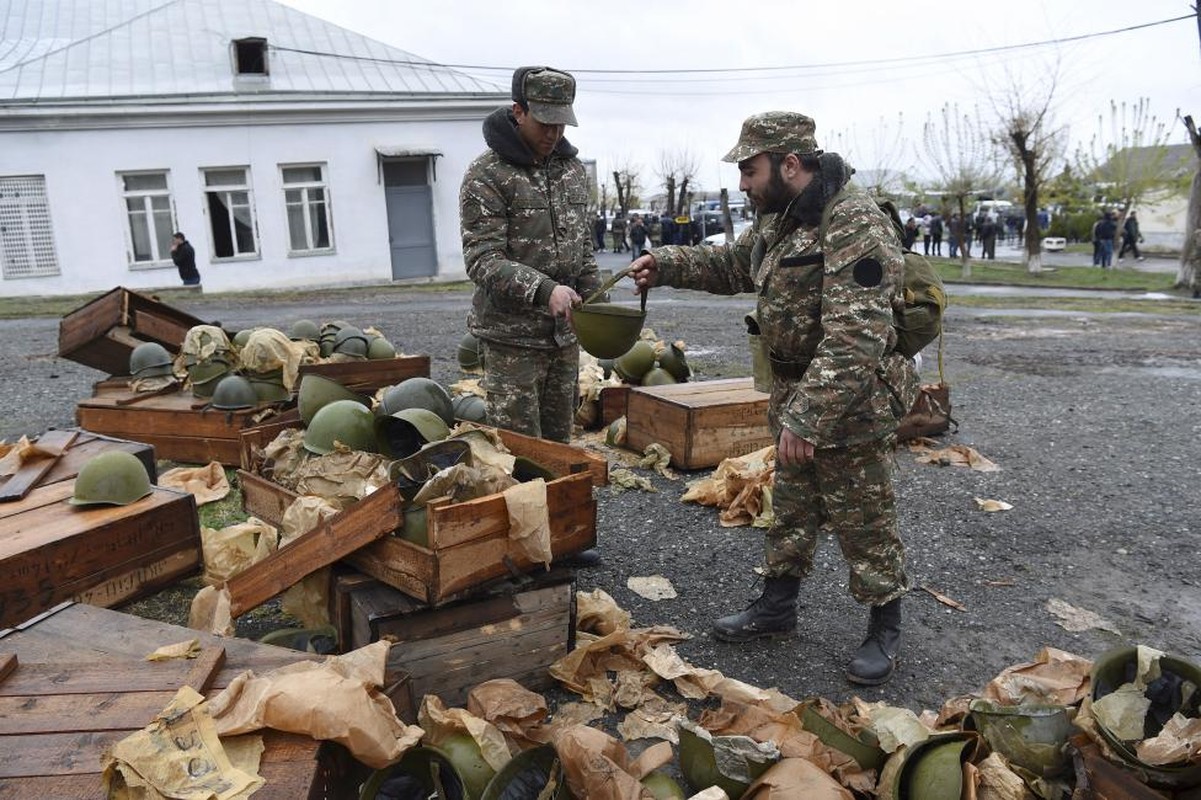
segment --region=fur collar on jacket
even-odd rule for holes
[[[483,129],[486,144],[504,160],[519,166],[535,166],[537,162],[534,154],[518,135],[516,121],[510,108],[500,108],[493,112],[484,120]],[[575,157],[579,150],[571,145],[566,138],[561,138],[551,156]]]

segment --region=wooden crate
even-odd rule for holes
[[[129,374],[129,358],[134,348],[145,342],[157,342],[173,353],[178,352],[189,329],[206,322],[150,297],[121,287],[117,287],[64,316],[60,322],[58,356],[115,375]]]
[[[118,450],[131,453],[142,463],[154,483],[156,475],[155,453],[153,447],[144,443],[104,436],[87,430],[77,430],[76,435],[70,446],[58,459],[50,470],[43,475],[36,485],[44,486],[66,480],[73,480],[79,470],[87,461],[103,452]],[[11,476],[0,476],[0,490],[9,484]]]
[[[768,395],[754,389],[750,377],[635,388],[629,392],[627,415],[627,447],[640,451],[656,441],[670,450],[672,466],[683,469],[696,469],[715,466],[726,458],[744,455],[773,443],[767,423]]]
[[[508,514],[504,496],[495,494],[467,502],[430,507],[427,514],[430,547],[423,547],[390,534],[352,553],[345,560],[355,568],[422,601],[436,605],[448,602],[491,580],[518,571],[530,571],[538,567],[508,537]],[[547,497],[554,558],[562,558],[593,546],[596,539],[596,506],[591,487],[607,484],[607,464],[602,457],[571,446],[498,430],[509,451],[544,464],[557,478],[547,483]],[[245,511],[278,526],[284,511],[298,496],[285,488],[244,470],[238,471]]]
[[[178,688],[186,684],[211,697],[249,668],[259,673],[317,656],[239,639],[225,639],[193,630],[84,605],[66,605],[13,631],[0,632],[0,662],[16,656],[15,670],[0,679],[0,800],[103,797],[100,772],[104,750],[147,724],[168,704]],[[260,773],[267,782],[253,797],[280,800],[348,800],[356,797],[358,780],[347,775],[350,759],[343,748],[300,735],[264,730]],[[204,650],[196,661],[147,662],[144,657],[157,647],[197,638]]]
[[[388,672],[399,686],[393,701],[402,717],[411,722],[425,694],[436,694],[449,706],[463,706],[470,688],[484,681],[508,677],[537,692],[553,685],[547,668],[574,648],[575,596],[573,575],[570,570],[558,569],[519,581],[504,581],[491,585],[488,590],[449,605],[432,607],[379,582],[364,582],[362,576],[346,575],[335,581],[335,594],[347,608],[348,630],[338,632],[346,649],[354,649],[386,637],[395,642],[389,651]]]
[[[126,506],[103,505],[73,506],[67,502],[74,492],[74,480],[64,480],[35,488],[22,500],[0,505],[0,629],[19,623],[65,600],[80,596],[100,605],[113,605],[156,591],[197,570],[202,562],[196,505],[193,495],[156,487],[150,495]]]
[[[631,387],[627,385],[621,386],[608,386],[601,389],[600,396],[600,426],[606,426],[620,418],[626,416],[628,409],[628,398]]]
[[[352,390],[370,396],[381,388],[393,385],[412,377],[429,377],[430,359],[428,355],[399,356],[389,359],[378,359],[332,363],[316,363],[302,365],[299,370],[300,375],[315,374],[338,382]]]

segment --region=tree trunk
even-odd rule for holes
[[[960,226],[960,231],[958,245],[959,253],[961,261],[961,277],[964,279],[970,279],[972,274],[972,269],[970,260],[967,249],[965,246],[968,223],[966,212],[966,198],[960,195],[957,199],[957,206],[959,210]],[[955,236],[954,231],[950,235]]]
[[[1027,272],[1033,274],[1041,272],[1041,231],[1038,224],[1038,179],[1036,161],[1036,154],[1026,149],[1022,150],[1024,211],[1026,218],[1024,259]]]
[[[669,213],[674,215],[676,203],[676,185],[674,176],[670,176],[666,179],[667,205],[667,209]]]
[[[1190,190],[1185,225],[1185,236],[1181,252],[1180,263],[1175,283],[1176,288],[1189,288],[1193,283],[1197,260],[1201,254],[1194,254],[1196,233],[1201,224],[1201,134],[1198,130],[1191,115],[1187,115],[1182,119],[1189,133],[1190,140],[1197,158]],[[1201,9],[1199,9],[1199,25],[1201,25]]]
[[[615,170],[613,174],[615,181],[619,210],[622,217],[626,217],[627,211],[626,187],[623,184],[620,172]]]
[[[725,232],[725,240],[727,244],[732,244],[734,240],[732,215],[729,208],[728,193],[728,188],[721,188],[720,193],[720,201]]]
[[[684,208],[687,203],[689,178],[686,175],[680,185],[678,200],[675,210],[674,209],[675,216],[682,216],[684,213]]]

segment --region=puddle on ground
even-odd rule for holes
[[[1195,367],[1175,366],[1114,366],[1102,368],[1100,373],[1109,373],[1120,372],[1128,374],[1135,373],[1146,376],[1170,379],[1180,379],[1194,381],[1201,381],[1201,365]]]

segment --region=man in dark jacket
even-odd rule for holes
[[[500,108],[484,120],[483,131],[488,150],[471,162],[461,182],[460,199],[462,245],[467,273],[476,286],[467,326],[480,342],[489,423],[532,436],[568,442],[576,405],[579,346],[569,321],[572,306],[601,286],[593,248],[587,175],[574,147],[563,137],[565,125],[577,125],[572,107],[576,85],[571,74],[545,67],[521,67],[513,74],[511,107]]]
[[[1121,262],[1127,252],[1131,252],[1138,261],[1144,260],[1138,247],[1138,243],[1143,241],[1135,211],[1130,211],[1123,225],[1122,242],[1117,261]]]
[[[178,231],[173,234],[171,248],[172,261],[176,265],[180,278],[185,286],[192,286],[199,285],[201,281],[195,262],[195,254],[194,249],[183,233]]]

